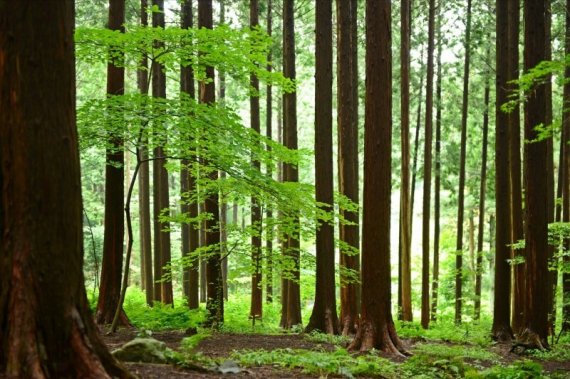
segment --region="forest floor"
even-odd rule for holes
[[[165,343],[167,347],[179,353],[181,358],[178,364],[125,363],[127,367],[141,379],[168,378],[204,378],[227,377],[272,378],[351,378],[357,376],[361,378],[522,378],[570,378],[570,359],[565,355],[570,346],[556,353],[521,355],[511,352],[511,344],[493,344],[486,346],[452,341],[428,339],[421,337],[403,339],[404,343],[413,356],[409,358],[390,357],[379,352],[351,355],[345,349],[348,339],[301,334],[262,334],[210,333],[190,337],[183,331],[161,331],[152,333],[152,337]],[[102,334],[111,351],[138,336],[137,329],[121,329],[113,335]],[[230,374],[224,371],[237,371]]]

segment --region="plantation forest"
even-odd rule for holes
[[[0,0],[0,378],[205,378],[228,377],[275,378],[570,378],[570,0]]]

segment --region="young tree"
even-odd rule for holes
[[[208,253],[206,265],[206,269],[207,325],[216,326],[223,323],[224,317],[223,290],[220,250],[219,209],[219,194],[213,191],[205,197],[204,211],[210,215],[205,224],[205,245],[211,249]],[[213,67],[209,66],[206,69],[206,74],[208,81],[202,81],[200,84],[200,102],[207,104],[211,104],[215,102],[215,76]],[[213,17],[212,0],[198,0],[198,27],[212,29],[213,27]],[[209,175],[210,180],[215,181],[219,178],[217,170],[210,170]],[[208,166],[208,162],[203,162],[203,166]]]
[[[89,308],[84,285],[83,262],[82,209],[78,141],[75,119],[74,19],[74,1],[43,1],[32,4],[25,2],[0,2],[0,118],[0,216],[0,362],[0,375],[12,378],[115,377],[128,378],[129,374],[110,354],[98,335]]]
[[[548,243],[547,180],[536,180],[543,177],[547,169],[547,144],[545,140],[535,141],[539,135],[535,127],[545,123],[546,111],[545,86],[541,83],[526,94],[527,98],[524,109],[525,114],[524,131],[525,141],[534,141],[525,144],[524,152],[525,210],[525,230],[526,278],[524,318],[523,332],[517,337],[527,345],[540,348],[548,348],[548,308],[547,303],[549,287],[548,282],[548,262],[547,257]],[[524,42],[524,65],[525,71],[532,68],[545,59],[545,0],[524,0],[524,19],[525,25]]]
[[[105,183],[105,219],[102,270],[96,314],[96,323],[101,324],[111,324],[120,296],[122,272],[124,236],[124,154],[121,133],[114,131],[110,131],[110,141],[106,152]],[[124,69],[119,62],[109,62],[107,68],[107,96],[124,95]],[[125,9],[125,0],[109,0],[108,27],[112,30],[118,30],[124,33]],[[129,326],[129,320],[122,309],[120,315],[120,324]]]
[[[466,149],[468,108],[469,88],[470,60],[471,10],[472,0],[467,0],[466,27],[464,47],[465,51],[463,86],[462,113],[461,122],[461,143],[459,184],[458,199],[457,235],[456,246],[455,301],[455,321],[457,324],[461,323],[462,307],[463,262],[463,232],[464,210],[465,175],[466,167]]]
[[[362,319],[356,336],[349,348],[353,350],[367,351],[373,348],[400,355],[405,352],[396,332],[391,312],[390,255],[390,209],[391,179],[392,101],[391,25],[391,0],[366,0],[366,75],[364,191],[363,218],[362,271]]]
[[[508,97],[507,85],[509,77],[509,21],[509,8],[516,0],[503,1],[497,0],[496,5],[496,130],[495,157],[495,186],[496,208],[495,268],[492,337],[498,341],[509,341],[512,337],[512,332],[510,324],[510,303],[511,273],[509,262],[510,255],[511,207],[510,195],[509,138],[509,115],[501,110],[501,105],[507,101]]]
[[[356,23],[357,1],[336,0],[337,26],[337,110],[338,170],[338,191],[357,204],[359,200],[358,165],[358,113],[357,90],[358,85],[357,76],[357,61],[354,57],[358,46],[354,42],[356,31]],[[352,252],[340,247],[340,326],[343,335],[355,334],[358,321],[358,300],[359,284],[346,275],[344,270],[359,271],[359,216],[357,212],[341,210],[341,216],[351,224],[339,224],[339,237],[342,242],[351,247]]]
[[[563,201],[562,210],[562,222],[570,222],[570,150],[566,142],[570,141],[570,114],[568,111],[570,104],[570,67],[567,66],[564,75],[565,79],[563,93],[563,107],[564,111],[562,116],[563,132],[561,147],[563,145],[563,158],[560,164],[563,168],[562,173],[562,197]],[[570,331],[570,273],[565,272],[562,275],[563,284],[562,282],[563,303],[562,312],[562,329],[566,332]],[[565,40],[565,55],[570,54],[570,13],[566,11]],[[570,260],[568,257],[564,257],[564,264],[569,264]],[[570,6],[570,0],[566,0],[567,7]],[[567,248],[569,241],[565,241]]]
[[[287,293],[283,305],[281,327],[289,328],[302,323],[300,300],[300,252],[299,215],[293,216],[295,227],[293,232],[289,232],[285,237],[286,241],[285,252],[287,256],[293,263],[293,268],[291,273],[292,279],[286,279],[284,283],[287,287]],[[285,77],[293,80],[296,78],[295,57],[294,0],[283,0],[283,69]],[[294,150],[298,149],[297,130],[297,121],[296,92],[283,94],[284,145],[288,148]],[[284,164],[284,182],[298,182],[299,177],[297,164]]]
[[[401,5],[400,61],[401,67],[401,141],[401,164],[402,180],[400,188],[400,223],[401,279],[402,319],[405,321],[412,321],[411,276],[411,232],[410,228],[411,222],[410,197],[410,114],[409,110],[410,106],[410,51],[411,17],[411,0],[402,0]]]
[[[430,235],[430,213],[431,191],[432,151],[433,126],[432,125],[433,101],[434,51],[435,8],[435,0],[429,0],[428,33],[428,53],[427,70],[426,103],[425,135],[424,146],[424,180],[423,203],[422,242],[422,294],[421,323],[423,328],[428,328],[430,316],[429,289],[429,273]]]
[[[262,274],[261,270],[262,260],[261,248],[262,240],[261,236],[262,228],[262,213],[260,201],[255,197],[251,198],[251,223],[254,229],[254,233],[251,238],[252,248],[252,264],[253,268],[252,279],[252,289],[251,300],[250,317],[255,318],[262,318],[262,313],[263,296],[262,293]],[[250,78],[250,82],[252,87],[256,93],[250,97],[250,110],[251,128],[258,133],[260,133],[260,115],[259,92],[259,80],[253,73]],[[259,0],[250,0],[250,26],[252,29],[259,26]],[[253,166],[260,171],[260,161],[253,160]]]
[[[141,158],[144,162],[140,164],[139,175],[139,227],[141,258],[141,279],[145,292],[147,305],[152,306],[154,294],[152,250],[150,203],[150,178],[148,158],[149,158],[148,148],[144,145],[148,140],[148,136],[145,136],[141,150]],[[149,86],[148,73],[148,57],[141,57],[140,68],[137,72],[137,79],[139,92],[144,95],[148,95]],[[143,27],[148,26],[148,14],[147,10],[148,4],[148,0],[141,0],[140,20]]]
[[[153,171],[154,179],[153,193],[154,201],[154,231],[155,241],[154,245],[155,253],[155,300],[161,301],[165,304],[173,304],[172,280],[159,281],[165,273],[164,268],[171,261],[171,248],[169,226],[169,222],[160,220],[162,213],[169,210],[169,191],[168,172],[165,167],[166,161],[165,151],[162,145],[158,145],[154,149]],[[156,61],[152,63],[152,96],[158,98],[166,98],[166,78],[165,67]],[[165,28],[164,0],[152,0],[153,6],[157,7],[158,11],[152,13],[152,25],[156,28]],[[156,41],[155,44],[156,48],[163,48],[165,43]],[[164,145],[167,141],[161,141]]]
[[[323,211],[333,212],[333,163],[332,106],[333,95],[332,86],[333,75],[332,22],[332,0],[316,0],[316,44],[315,57],[316,61],[315,74],[315,177],[316,201],[323,204]],[[317,226],[316,241],[316,276],[315,303],[306,331],[318,330],[330,334],[338,334],[338,319],[336,311],[334,230],[332,222],[326,221]]]
[[[183,287],[184,295],[188,301],[188,305],[190,309],[196,309],[199,307],[198,288],[198,262],[197,257],[192,256],[191,261],[189,266],[184,268],[183,279]],[[183,224],[181,229],[182,239],[182,255],[184,256],[193,254],[199,246],[199,232],[197,228],[190,224]],[[196,179],[191,169],[195,166],[195,161],[187,160],[182,160],[181,183],[181,191],[184,197],[185,193],[196,191]],[[181,79],[180,90],[191,98],[195,98],[194,74],[191,66],[181,67]],[[182,28],[187,29],[193,27],[193,13],[192,0],[186,0],[181,4]],[[183,202],[181,211],[188,214],[191,219],[198,217],[198,203],[194,201],[190,203]]]

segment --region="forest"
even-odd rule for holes
[[[0,378],[211,378],[228,376],[260,378],[570,378],[570,0],[0,0]]]

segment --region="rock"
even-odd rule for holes
[[[122,361],[129,362],[160,363],[167,363],[168,359],[167,356],[171,353],[170,349],[167,349],[165,343],[152,338],[135,338],[135,339],[126,343],[120,348],[113,351],[112,354],[118,359]]]
[[[217,371],[223,374],[237,374],[241,372],[240,368],[236,362],[231,360],[225,360],[219,367],[218,365]]]

